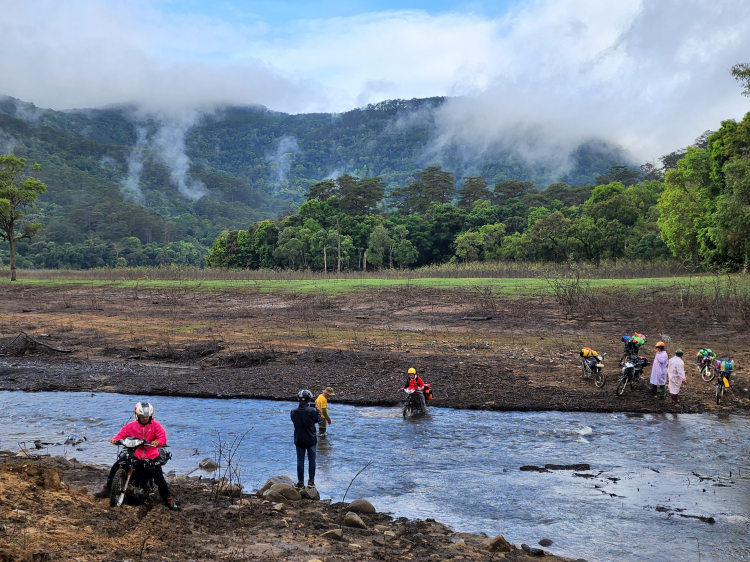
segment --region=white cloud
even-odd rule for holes
[[[562,160],[579,141],[594,137],[615,140],[640,158],[652,158],[689,143],[706,128],[718,126],[721,119],[741,117],[750,106],[727,71],[733,64],[750,60],[750,3],[738,0],[619,0],[540,0],[524,2],[502,17],[492,19],[472,12],[432,15],[419,11],[395,11],[290,23],[285,29],[274,29],[256,19],[231,21],[195,15],[167,15],[159,1],[57,0],[0,1],[0,92],[51,108],[84,107],[134,101],[152,112],[182,115],[188,110],[222,104],[261,104],[282,111],[340,111],[386,98],[458,95],[439,113],[443,142],[458,141],[471,147],[512,146],[532,157]]]

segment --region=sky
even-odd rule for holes
[[[458,141],[473,152],[511,146],[532,159],[564,158],[581,142],[596,138],[617,143],[643,162],[689,144],[706,129],[717,129],[723,119],[740,119],[750,108],[750,101],[728,72],[733,64],[750,61],[750,3],[745,0],[501,0],[494,2],[357,0],[329,2],[301,1],[184,0],[0,0],[0,92],[51,109],[96,107],[132,101],[149,113],[178,116],[226,104],[259,104],[285,112],[340,112],[387,99],[439,96],[452,97],[438,112],[439,144]]]

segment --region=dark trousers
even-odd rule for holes
[[[658,392],[658,396],[664,398],[666,395],[666,386],[664,385],[653,385],[652,383],[651,388],[651,395],[656,397]]]
[[[316,467],[316,445],[308,447],[300,446],[296,446],[297,460],[297,481],[300,483],[304,483],[304,468],[305,454],[307,453],[309,468],[308,470],[309,474],[309,481],[314,482]]]
[[[165,501],[171,497],[169,492],[168,485],[164,477],[161,465],[153,465],[147,466],[143,463],[139,463],[135,470],[140,471],[146,471],[145,476],[152,478],[158,489],[160,497]],[[108,489],[111,489],[115,474],[119,468],[119,464],[115,463],[110,470],[107,480],[106,485]]]

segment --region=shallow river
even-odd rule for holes
[[[354,481],[346,501],[366,496],[381,511],[412,518],[434,518],[463,531],[503,534],[510,542],[534,544],[543,537],[554,540],[549,552],[591,560],[696,561],[700,561],[750,560],[750,419],[741,416],[596,414],[590,413],[512,413],[432,409],[430,416],[417,421],[403,420],[399,408],[348,407],[332,403],[329,436],[319,442],[317,484],[322,496],[340,501],[353,476],[369,461],[373,463]],[[155,397],[156,417],[166,428],[174,458],[165,468],[183,474],[196,467],[199,460],[213,455],[217,431],[225,439],[249,431],[240,448],[244,488],[258,488],[268,477],[280,474],[295,475],[295,457],[289,411],[293,404],[269,401]],[[115,448],[107,442],[127,420],[137,398],[116,394],[0,392],[0,406],[4,419],[0,448],[32,447],[35,439],[58,444],[74,434],[88,439],[76,447],[61,445],[45,447],[46,452],[108,465],[114,460]],[[575,476],[573,471],[521,472],[519,466],[553,464],[590,463],[592,479]],[[715,518],[714,525],[686,515]]]

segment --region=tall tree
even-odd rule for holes
[[[339,186],[339,194],[341,211],[353,216],[369,215],[383,198],[385,190],[385,185],[381,177],[365,177],[360,179],[347,175],[336,179]]]
[[[26,167],[26,159],[10,155],[2,155],[0,159],[0,239],[9,242],[10,258],[11,281],[16,281],[16,259],[15,250],[17,241],[23,239],[31,240],[42,228],[42,223],[30,223],[23,221],[34,209],[34,204],[39,196],[47,191],[46,184],[32,177],[23,178]],[[36,163],[31,169],[36,170],[42,169]]]
[[[523,181],[511,180],[497,183],[494,188],[495,199],[494,204],[503,205],[513,198],[519,198],[535,188],[533,182]]]
[[[419,179],[407,186],[393,191],[392,196],[405,214],[424,213],[432,203],[446,204],[451,202],[456,190],[453,174],[442,170],[438,165],[427,168],[419,174]]]
[[[471,209],[476,201],[483,200],[490,201],[493,195],[488,188],[487,180],[483,177],[464,177],[464,183],[462,188],[459,193],[459,199],[458,206],[467,209]]]
[[[732,66],[731,73],[735,78],[743,87],[742,95],[746,96],[750,96],[750,65],[746,63],[742,63]]]

